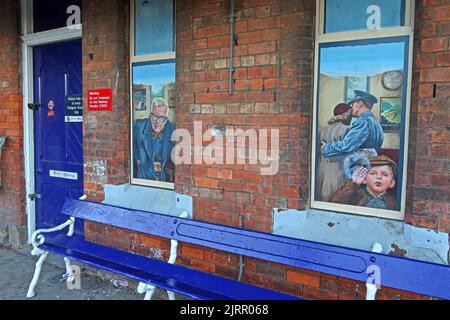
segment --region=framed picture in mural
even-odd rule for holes
[[[147,109],[147,105],[151,100],[151,86],[135,86],[134,91],[133,89],[134,98],[133,96],[134,107],[134,111],[141,111],[145,112]]]
[[[315,113],[314,163],[312,201],[312,206],[321,209],[328,209],[360,214],[401,219],[404,200],[404,173],[405,141],[408,95],[407,86],[402,84],[393,89],[384,87],[382,78],[389,70],[400,70],[407,78],[409,71],[409,37],[402,36],[376,39],[333,41],[319,44],[318,54]]]
[[[403,101],[401,97],[385,97],[380,99],[380,122],[384,132],[387,133],[399,133],[401,128],[402,117],[402,113]]]

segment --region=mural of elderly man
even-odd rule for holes
[[[133,151],[135,164],[137,164],[135,178],[148,180],[152,180],[166,182],[171,182],[173,177],[169,177],[166,173],[171,160],[171,153],[175,143],[170,139],[175,128],[174,124],[168,120],[169,108],[166,100],[158,97],[153,100],[151,108],[151,112],[149,118],[135,121],[133,128]]]
[[[357,90],[355,90],[355,98],[349,102],[349,103],[352,108],[352,115],[358,119],[352,124],[348,133],[342,140],[332,143],[323,143],[321,149],[323,156],[327,158],[329,157],[348,154],[364,149],[373,151],[366,154],[370,156],[380,154],[381,149],[384,139],[383,129],[371,111],[375,103],[377,103],[378,99],[369,93]]]

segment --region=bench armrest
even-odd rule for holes
[[[75,217],[70,217],[67,221],[60,225],[53,228],[45,229],[40,229],[33,232],[31,239],[31,243],[33,247],[33,249],[31,253],[36,256],[39,255],[43,254],[43,251],[38,247],[41,245],[45,242],[45,238],[44,234],[49,233],[60,231],[68,227],[69,228],[67,236],[72,236],[74,232]]]

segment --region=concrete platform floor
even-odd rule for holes
[[[62,257],[49,255],[43,267],[40,279],[36,289],[36,296],[33,300],[143,300],[144,295],[141,295],[136,292],[137,283],[128,279],[124,279],[109,273],[98,271],[75,262],[74,265],[80,266],[81,270],[81,289],[68,290],[65,281],[60,281],[61,277],[65,272],[64,261]],[[0,246],[0,300],[22,300],[27,299],[26,294],[35,269],[36,257],[31,256],[31,247],[26,247],[19,250],[13,250],[9,248]],[[152,300],[167,300],[167,295],[165,291],[157,289]],[[125,281],[117,287],[113,285],[114,280]],[[184,300],[185,298],[177,295],[177,299]],[[128,286],[122,286],[128,283]]]

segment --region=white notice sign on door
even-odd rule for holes
[[[60,171],[52,170],[50,170],[49,175],[51,177],[64,179],[73,180],[78,180],[78,173]]]

